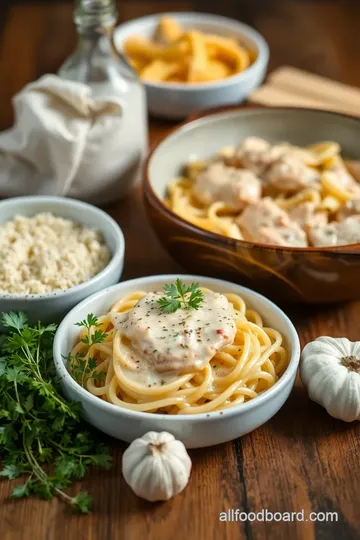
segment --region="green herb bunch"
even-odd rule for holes
[[[187,287],[181,279],[177,278],[175,284],[165,285],[164,290],[165,295],[158,300],[158,305],[163,312],[173,313],[181,308],[198,310],[204,300],[204,296],[199,283],[193,283]]]
[[[63,490],[74,482],[84,477],[90,466],[94,465],[109,468],[111,459],[106,447],[94,441],[94,436],[85,430],[80,418],[80,404],[66,401],[61,394],[60,385],[54,369],[52,354],[53,341],[56,325],[43,326],[39,323],[35,327],[28,326],[26,315],[22,313],[9,313],[2,316],[2,321],[9,331],[7,335],[2,336],[0,366],[0,454],[3,465],[0,476],[10,479],[25,475],[25,481],[13,489],[11,497],[18,499],[34,494],[46,499],[58,496],[71,505],[73,509],[85,513],[89,511],[91,504],[91,497],[85,492],[81,491],[72,496]]]

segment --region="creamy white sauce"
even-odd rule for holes
[[[245,239],[251,241],[268,243],[273,244],[305,247],[307,244],[306,234],[295,221],[291,220],[287,212],[282,209],[268,197],[262,199],[257,204],[249,205],[244,211],[235,221],[239,226]]]
[[[204,299],[199,309],[182,308],[172,313],[166,313],[158,305],[158,300],[163,297],[163,293],[153,292],[148,293],[130,310],[124,313],[116,313],[112,315],[112,321],[115,327],[121,331],[121,335],[125,338],[122,348],[128,361],[130,376],[151,386],[166,383],[177,375],[202,370],[210,361],[217,351],[225,346],[234,342],[236,331],[232,306],[224,295],[204,290]]]
[[[324,227],[315,227],[310,230],[309,234],[313,245],[316,246],[321,246],[342,245],[358,243],[360,242],[360,216],[357,215],[349,217],[338,223],[335,222],[331,223]]]

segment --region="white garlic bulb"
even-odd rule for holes
[[[332,417],[348,422],[360,419],[360,342],[352,342],[345,338],[321,337],[307,344],[303,350],[300,365],[300,376],[308,391],[310,398],[324,407]]]
[[[123,475],[125,480],[137,495],[149,501],[156,501],[167,500],[179,493],[185,488],[188,482],[191,470],[191,461],[184,445],[181,441],[176,440],[172,434],[165,432],[158,433],[154,432],[148,432],[142,437],[133,441],[123,454],[122,465]]]

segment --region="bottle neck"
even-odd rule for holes
[[[100,37],[106,35],[111,39],[112,37],[114,27],[117,21],[117,12],[114,0],[77,0],[74,15],[74,21],[79,35],[84,37],[89,36],[95,37],[97,35]]]
[[[117,13],[114,0],[76,0],[74,19],[78,34],[78,43],[76,49],[59,70],[59,74],[65,78],[91,84],[101,81],[108,81],[112,73],[112,77],[116,71],[117,77],[137,82],[138,80],[136,73],[121,52],[117,50],[114,40],[114,30],[117,19]]]

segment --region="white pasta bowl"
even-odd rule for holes
[[[77,306],[64,318],[56,333],[54,343],[54,360],[57,373],[61,380],[62,387],[67,398],[81,402],[85,419],[98,429],[116,438],[130,442],[149,431],[168,431],[190,448],[206,447],[232,440],[254,430],[269,420],[284,404],[292,389],[297,372],[300,354],[300,346],[297,333],[292,323],[282,310],[260,294],[230,282],[206,277],[187,275],[182,276],[162,275],[136,279],[124,282],[92,295]],[[148,291],[160,290],[166,283],[174,282],[178,276],[187,284],[196,281],[202,285],[217,292],[238,294],[244,299],[248,307],[256,309],[263,318],[265,324],[274,328],[282,334],[289,357],[289,364],[285,372],[272,387],[246,403],[215,412],[187,415],[170,415],[133,411],[113,405],[93,395],[83,388],[72,378],[67,369],[65,357],[69,354],[77,339],[79,328],[75,324],[91,313],[97,316],[107,313],[115,302],[124,296],[137,290]]]
[[[111,259],[105,268],[89,280],[66,290],[57,290],[53,292],[41,294],[14,294],[0,293],[0,313],[11,311],[21,311],[26,312],[31,323],[36,323],[39,319],[43,322],[58,322],[67,312],[84,299],[105,287],[113,285],[119,281],[123,268],[125,248],[125,242],[123,234],[119,226],[108,214],[92,205],[79,201],[63,197],[49,196],[26,196],[0,201],[0,225],[12,220],[17,215],[31,217],[43,212],[48,212],[58,217],[68,219],[87,227],[95,229],[101,232],[111,253]]]
[[[188,12],[170,13],[185,29],[197,29],[203,32],[234,39],[256,53],[256,60],[251,66],[242,72],[221,80],[208,83],[173,83],[163,82],[157,83],[145,82],[149,112],[156,116],[174,119],[183,118],[200,110],[219,106],[236,104],[245,100],[252,91],[260,85],[265,75],[269,56],[269,50],[266,41],[257,31],[245,24],[225,17],[209,14]],[[152,38],[159,22],[160,18],[166,14],[160,14],[143,17],[120,25],[115,31],[114,37],[117,48],[123,50],[125,41],[131,36],[136,35],[147,38]]]

